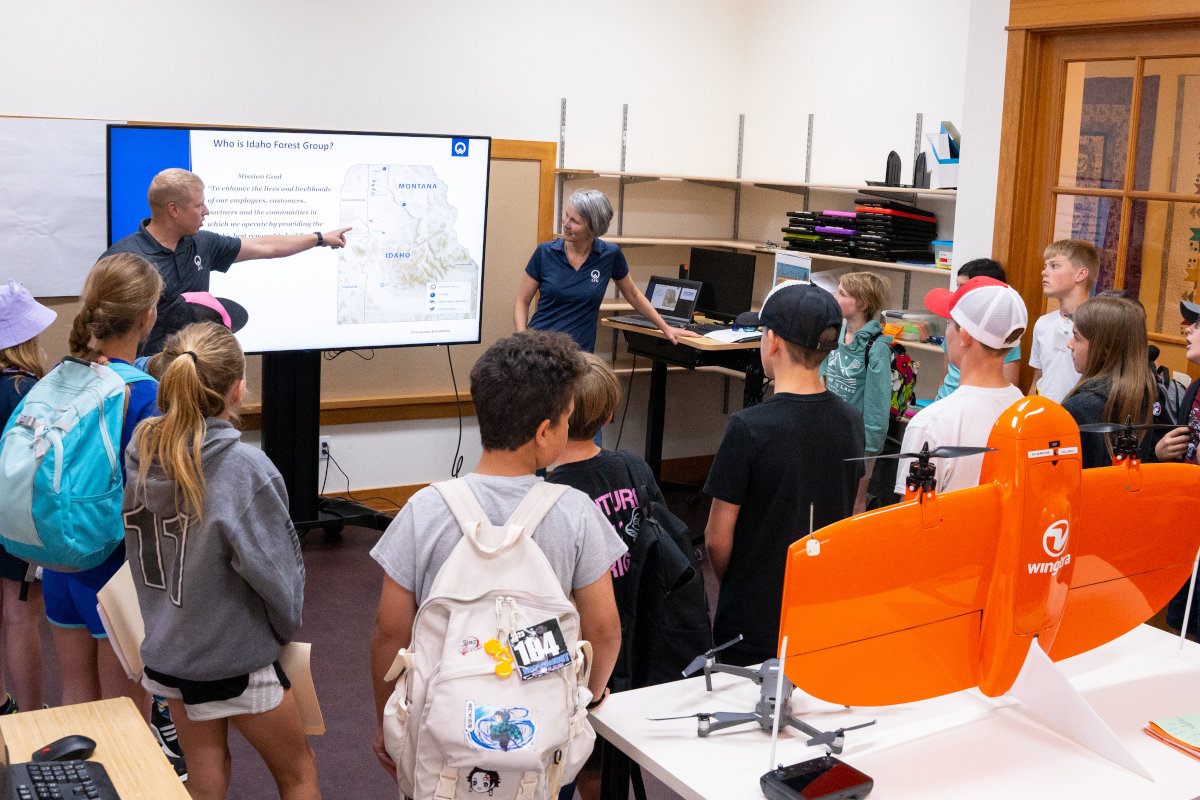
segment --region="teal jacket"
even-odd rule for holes
[[[836,394],[862,413],[865,433],[864,453],[869,456],[882,452],[889,424],[893,388],[892,383],[890,343],[893,337],[882,334],[882,325],[878,320],[868,321],[848,343],[843,343],[821,363],[820,374],[825,380],[826,388]],[[880,334],[872,344],[869,359],[866,355],[868,344],[875,334]],[[844,342],[845,326],[844,322],[838,341]]]

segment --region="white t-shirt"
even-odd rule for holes
[[[931,404],[916,414],[908,423],[900,452],[918,452],[927,441],[931,450],[938,446],[986,446],[992,428],[1001,414],[1024,396],[1015,385],[999,388],[985,388],[974,386],[961,386],[948,396]],[[949,459],[930,459],[936,468],[937,492],[942,493],[978,486],[984,454]],[[910,464],[914,459],[901,459],[897,469],[896,492],[903,497]]]
[[[1082,376],[1074,368],[1071,351],[1066,347],[1073,334],[1073,320],[1064,316],[1057,310],[1040,317],[1034,326],[1029,363],[1031,367],[1042,370],[1042,374],[1037,384],[1038,394],[1060,404]]]

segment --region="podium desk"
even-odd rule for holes
[[[876,781],[869,800],[993,800],[1019,798],[1136,798],[1140,800],[1192,800],[1200,795],[1200,761],[1178,752],[1141,732],[1149,720],[1200,712],[1200,645],[1188,641],[1181,651],[1178,638],[1144,624],[1119,639],[1058,664],[1084,698],[1156,779],[1152,782],[1110,762],[1042,725],[1026,707],[1006,697],[988,698],[975,689],[903,705],[850,709],[825,703],[796,690],[792,699],[793,713],[820,730],[831,730],[877,719],[875,726],[846,732],[843,759]],[[688,800],[762,800],[758,778],[769,769],[770,736],[753,724],[696,737],[696,719],[653,722],[646,718],[721,711],[752,711],[760,691],[750,680],[715,673],[712,693],[705,692],[703,676],[613,695],[591,716],[596,732]],[[824,748],[807,748],[805,735],[790,729],[780,732],[776,762],[787,765],[824,755]]]
[[[624,334],[627,350],[633,355],[650,359],[652,364],[651,368],[646,430],[645,460],[652,470],[657,481],[660,476],[666,403],[666,379],[668,366],[676,366],[688,369],[710,366],[721,367],[743,373],[746,379],[743,395],[744,405],[749,406],[761,402],[764,386],[764,379],[759,352],[760,340],[732,343],[724,343],[699,335],[677,336],[677,344],[672,344],[661,331],[615,322],[609,319],[601,319],[600,324]]]
[[[123,697],[113,699],[31,711],[0,717],[0,730],[8,749],[10,763],[24,763],[36,749],[69,734],[84,734],[97,742],[97,750],[88,760],[102,763],[122,800],[189,800],[189,794],[165,756],[145,721],[131,700]]]

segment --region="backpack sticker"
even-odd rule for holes
[[[565,644],[565,640],[557,619],[551,618],[536,625],[514,631],[509,637],[512,654],[515,658],[522,680],[529,680],[563,668],[571,664],[571,655]]]
[[[535,723],[529,717],[531,712],[525,708],[505,708],[468,700],[466,706],[467,735],[472,743],[487,750],[508,752],[526,747],[532,742],[536,731]]]
[[[485,793],[492,797],[494,789],[500,785],[500,779],[498,771],[475,767],[468,773],[467,780],[469,793]]]
[[[461,656],[479,650],[481,646],[479,639],[473,636],[469,636],[463,639],[458,651]]]

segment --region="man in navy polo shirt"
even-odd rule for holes
[[[164,288],[157,307],[158,319],[148,339],[140,348],[139,355],[149,355],[161,351],[167,337],[191,321],[187,304],[180,295],[186,292],[208,292],[210,271],[226,272],[234,262],[287,256],[320,246],[344,247],[347,228],[301,235],[270,235],[244,240],[199,229],[209,212],[205,204],[203,183],[197,175],[185,169],[171,168],[162,171],[152,180],[147,194],[152,217],[142,221],[138,231],[114,243],[101,257],[124,252],[139,254],[155,266],[164,280]]]

